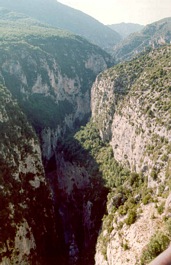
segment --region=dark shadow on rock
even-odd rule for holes
[[[57,147],[54,156],[47,162],[46,160],[46,175],[52,191],[56,214],[56,221],[59,240],[59,252],[62,257],[66,257],[62,264],[73,265],[82,265],[86,264],[93,265],[94,261],[95,250],[97,239],[101,226],[102,218],[106,210],[106,203],[108,191],[106,187],[97,163],[94,158],[90,155],[88,151],[83,148],[79,142],[72,137],[70,139],[58,141]]]

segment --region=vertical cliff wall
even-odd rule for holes
[[[169,160],[170,132],[170,126],[168,122],[170,113],[170,47],[154,51],[149,54],[126,64],[121,64],[105,72],[98,77],[92,88],[92,114],[94,118],[98,123],[99,128],[102,138],[110,141],[113,148],[115,159],[131,169],[133,171],[150,173],[155,167],[159,175],[166,170],[166,163],[164,156]]]
[[[161,49],[154,50],[130,62],[124,64],[120,64],[106,71],[98,76],[92,88],[92,112],[93,118],[97,123],[102,139],[109,141],[113,150],[114,158],[125,168],[130,170],[129,174],[125,173],[125,177],[118,176],[121,185],[115,184],[112,188],[111,192],[108,196],[108,213],[104,217],[102,230],[98,240],[96,258],[96,264],[148,264],[150,260],[167,246],[170,240],[170,231],[168,228],[170,210],[169,206],[170,178],[170,161],[171,157],[170,152],[171,143],[170,132],[170,82],[171,78],[170,71],[170,62],[171,50],[169,45]],[[158,250],[154,247],[155,243],[159,246]]]
[[[5,107],[2,108],[2,142],[2,151],[4,149],[3,163],[6,163],[2,182],[4,187],[10,189],[8,202],[5,202],[3,210],[10,213],[9,227],[15,227],[15,233],[2,240],[2,264],[14,261],[23,264],[40,264],[58,262],[65,265],[68,260],[74,264],[88,252],[86,261],[92,262],[93,252],[99,225],[103,212],[96,213],[96,206],[101,203],[99,194],[96,202],[91,194],[93,188],[91,182],[92,175],[84,165],[70,160],[67,156],[67,147],[64,151],[59,147],[64,144],[68,134],[76,130],[90,118],[90,88],[97,74],[113,64],[113,59],[105,52],[96,46],[91,44],[82,38],[63,31],[48,27],[23,15],[1,10],[2,17],[0,22],[3,40],[0,44],[0,81],[7,89],[11,104],[7,104],[8,108],[14,105],[9,113],[5,114]],[[9,186],[5,184],[6,172],[10,168]],[[12,214],[14,209],[18,219],[13,220]],[[11,192],[13,184],[16,192]],[[7,244],[10,239],[12,248]],[[4,99],[4,105],[9,100]],[[38,135],[33,134],[33,129]],[[3,218],[7,218],[5,212]],[[9,160],[6,159],[9,153]],[[43,165],[41,160],[43,157]]]
[[[0,73],[2,82],[11,92],[18,101],[20,106],[23,110],[41,138],[43,154],[45,158],[49,159],[55,147],[58,137],[65,133],[67,129],[73,130],[75,128],[86,122],[90,114],[90,88],[97,74],[108,67],[112,62],[111,57],[97,47],[78,37],[70,36],[62,36],[57,32],[57,36],[51,37],[44,37],[40,36],[31,38],[27,37],[23,43],[20,39],[13,45],[13,41],[6,43],[2,43],[0,48],[2,53]]]
[[[0,86],[0,143],[0,147],[1,151],[0,155],[1,167],[0,177],[1,181],[0,188],[0,196],[1,200],[0,209],[0,220],[1,224],[0,231],[1,250],[0,255],[0,264],[35,264],[39,263],[46,264],[46,258],[52,254],[54,250],[57,240],[54,238],[57,237],[54,216],[54,210],[52,204],[52,197],[46,181],[41,156],[41,152],[38,140],[30,125],[28,123],[26,118],[18,106],[17,102],[12,100],[11,94],[4,87]]]
[[[54,198],[54,201],[56,212],[61,225],[62,232],[60,237],[64,247],[62,251],[71,264],[94,264],[95,246],[101,223],[101,219],[105,210],[106,203],[107,189],[104,187],[102,177],[98,167],[97,163],[90,154],[74,136],[65,139],[58,142],[54,156],[49,161],[46,165],[46,174],[50,184]]]

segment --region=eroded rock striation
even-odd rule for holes
[[[0,251],[1,264],[27,264],[39,262],[45,262],[47,257],[55,247],[57,240],[57,236],[54,215],[54,209],[52,203],[52,195],[46,181],[44,170],[41,157],[41,152],[39,143],[37,137],[28,123],[26,118],[19,107],[16,101],[13,100],[11,95],[6,88],[0,86],[1,114],[0,126],[1,126],[0,132],[1,136],[0,147],[1,172],[0,177],[1,178],[0,193],[1,202],[0,209],[1,214],[0,217],[1,222],[0,235],[1,253]]]
[[[169,194],[170,162],[170,148],[171,144],[170,131],[170,72],[171,66],[170,62],[171,50],[170,45],[163,48],[154,50],[130,62],[124,64],[120,64],[100,74],[97,78],[92,88],[92,113],[94,121],[96,122],[102,139],[109,142],[112,147],[114,158],[125,168],[130,169],[130,177],[123,177],[121,186],[114,184],[108,198],[108,214],[104,217],[102,230],[97,243],[96,264],[146,264],[156,255],[162,250],[161,244],[166,247],[170,239],[168,224],[169,212],[166,199]],[[151,248],[155,241],[159,243],[159,252]]]
[[[1,142],[2,158],[1,168],[2,172],[1,181],[2,216],[1,259],[2,264],[46,264],[58,262],[65,265],[69,260],[73,264],[85,255],[85,250],[90,249],[86,259],[93,261],[93,254],[92,247],[95,243],[105,203],[104,201],[102,209],[96,216],[96,207],[101,201],[94,202],[93,196],[88,196],[93,189],[91,182],[91,175],[85,167],[76,161],[68,159],[69,154],[66,146],[65,153],[60,147],[64,145],[67,135],[86,123],[90,116],[90,88],[97,74],[113,64],[113,59],[106,52],[82,38],[66,32],[49,27],[20,14],[1,9],[0,12],[2,16],[0,22],[3,41],[0,45],[1,54],[0,79],[2,94],[2,100],[0,116],[1,126]]]

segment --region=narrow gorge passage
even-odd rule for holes
[[[54,156],[48,161],[46,161],[46,174],[53,196],[53,200],[55,208],[56,217],[57,231],[59,238],[59,251],[60,255],[65,257],[64,264],[81,265],[88,264],[93,265],[95,261],[94,260],[97,239],[102,223],[102,218],[106,211],[106,205],[108,189],[104,187],[104,181],[98,167],[97,163],[91,155],[73,138],[68,141],[63,140],[59,141]]]

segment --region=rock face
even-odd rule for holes
[[[161,203],[164,209],[168,204],[164,207],[166,199],[169,193],[170,159],[171,159],[170,150],[171,145],[170,130],[170,90],[170,65],[171,49],[169,45],[161,49],[154,50],[128,63],[121,64],[106,71],[98,76],[92,88],[92,115],[98,126],[102,139],[109,141],[113,149],[114,157],[117,161],[132,172],[136,172],[147,180],[147,190],[153,188],[153,196],[158,199],[156,205],[152,202],[148,204],[149,200],[147,199],[150,195],[145,198],[141,192],[142,188],[139,183],[139,190],[132,185],[128,185],[129,180],[122,183],[123,191],[127,189],[130,191],[126,196],[129,203],[121,202],[117,205],[114,198],[119,195],[119,189],[117,188],[109,194],[108,207],[108,213],[106,218],[104,218],[102,230],[98,240],[96,256],[96,264],[118,264],[146,264],[150,261],[148,252],[149,261],[144,262],[145,256],[144,251],[149,248],[148,244],[158,229],[167,234],[159,206]],[[136,220],[130,222],[130,215],[132,219],[135,211]],[[155,207],[159,208],[157,213]],[[166,220],[169,212],[167,211]],[[132,195],[129,195],[131,190]],[[127,205],[129,210],[126,209]]]
[[[64,141],[57,144],[55,155],[50,159],[46,165],[46,175],[50,183],[54,200],[55,209],[62,232],[60,235],[60,241],[63,245],[62,252],[71,264],[94,264],[95,245],[103,214],[105,210],[105,206],[107,190],[99,183],[95,183],[94,176],[92,172],[94,165],[91,157],[84,152],[84,160],[80,163],[81,152],[82,152],[81,146],[78,145],[73,138],[68,142]],[[101,207],[99,210],[99,204]]]
[[[97,77],[92,89],[92,115],[98,124],[101,135],[104,140],[110,140],[116,160],[128,167],[133,171],[150,173],[155,168],[157,173],[162,176],[166,169],[166,165],[169,158],[169,151],[167,151],[170,145],[170,127],[167,122],[170,116],[169,108],[170,86],[170,63],[167,59],[170,55],[170,46],[163,49],[154,51],[148,55],[129,63],[117,66],[108,70]],[[168,159],[163,159],[165,155]],[[144,68],[148,65],[148,69]],[[150,62],[154,59],[153,63]]]
[[[23,265],[36,264],[52,264],[56,262],[67,264],[68,260],[73,264],[78,263],[82,257],[86,257],[82,264],[87,262],[91,263],[93,259],[94,249],[102,215],[105,205],[106,191],[104,197],[104,202],[100,211],[96,212],[97,205],[101,204],[100,194],[94,203],[93,187],[91,183],[91,175],[86,167],[67,158],[68,150],[63,151],[60,147],[65,140],[67,134],[77,129],[90,118],[90,92],[91,86],[97,74],[112,64],[113,60],[110,55],[80,37],[59,30],[53,29],[20,14],[12,13],[8,11],[0,10],[2,16],[0,21],[2,32],[6,32],[0,45],[1,54],[0,81],[6,88],[8,97],[3,99],[1,106],[0,118],[2,126],[2,146],[3,154],[1,166],[3,172],[1,181],[2,185],[2,201],[5,201],[2,210],[2,223],[7,226],[9,233],[5,234],[6,227],[2,227],[2,247],[0,247],[2,264],[14,264],[18,262]],[[10,169],[9,183],[6,183],[6,175]],[[101,188],[96,192],[101,194]],[[6,103],[9,109],[7,113]],[[36,136],[33,129],[37,132]]]
[[[170,240],[170,198],[169,193],[170,185],[171,163],[170,152],[171,148],[170,127],[171,78],[170,74],[171,64],[171,47],[167,46],[144,54],[131,62],[120,64],[101,73],[97,78],[92,88],[90,110],[90,88],[97,74],[112,64],[112,59],[108,54],[80,37],[48,27],[25,16],[0,10],[6,18],[1,19],[3,40],[0,44],[0,88],[0,146],[1,150],[0,157],[0,222],[0,261],[2,265],[19,263],[23,265],[69,264],[77,265],[94,264],[95,244],[96,248],[95,263],[103,265],[140,264],[148,264],[150,260],[167,246]],[[90,117],[92,109],[92,119],[84,128],[80,126],[85,124]]]
[[[0,110],[1,115],[0,126],[0,132],[1,136],[0,146],[1,152],[0,156],[1,166],[1,174],[0,197],[1,201],[0,208],[1,213],[0,218],[1,225],[0,230],[0,260],[0,264],[14,264],[19,263],[24,265],[39,262],[45,263],[47,257],[55,247],[55,236],[56,232],[54,216],[54,210],[52,204],[52,197],[46,181],[43,166],[41,159],[41,152],[37,138],[27,121],[26,118],[19,108],[16,102],[12,100],[10,93],[2,85],[0,88],[0,99],[1,103]]]
[[[118,264],[116,265],[127,264],[141,264],[140,258],[142,254],[143,250],[149,242],[151,237],[164,226],[162,219],[155,208],[155,205],[151,203],[146,206],[142,205],[141,209],[142,213],[140,213],[137,221],[129,227],[125,224],[122,229],[118,228],[117,224],[118,224],[120,220],[118,217],[117,223],[113,223],[113,231],[111,232],[109,240],[106,246],[106,254],[101,254],[102,246],[102,241],[99,240],[96,250],[97,250],[95,257],[95,264],[99,265],[103,264],[105,265],[109,264],[111,265]],[[106,236],[106,232],[104,229],[103,234],[104,238]],[[153,220],[153,215],[155,217]],[[150,217],[149,215],[150,212]]]
[[[5,10],[1,10],[2,16],[1,21],[2,27],[7,34],[3,36],[4,42],[0,45],[1,53],[1,65],[0,70],[1,82],[10,90],[12,94],[18,101],[21,108],[26,114],[36,131],[40,136],[42,142],[43,156],[48,159],[53,154],[53,150],[58,138],[68,130],[78,127],[86,121],[90,115],[90,88],[97,74],[112,64],[113,60],[108,54],[80,37],[58,30],[52,29],[22,15],[15,14]],[[13,32],[11,32],[12,18],[16,21],[13,24]],[[23,25],[28,22],[28,29]],[[18,27],[20,30],[18,34]]]

